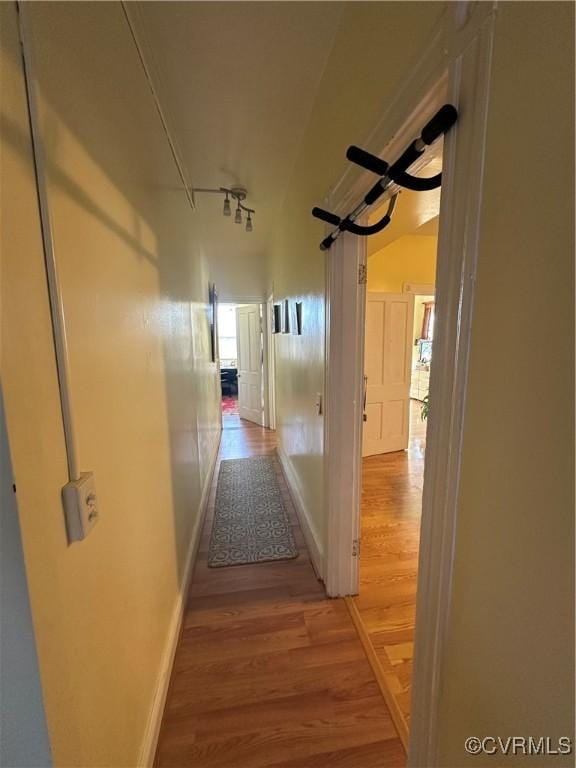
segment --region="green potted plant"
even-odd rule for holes
[[[429,413],[429,394],[428,394],[423,398],[422,402],[421,413],[421,419],[422,421],[427,420]]]

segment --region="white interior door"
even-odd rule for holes
[[[238,348],[238,410],[241,418],[263,425],[264,408],[262,383],[263,379],[263,355],[262,338],[259,303],[237,307],[236,312],[237,342]]]
[[[414,297],[410,294],[369,293],[366,300],[365,341],[365,416],[363,434],[363,457],[406,449],[409,441],[409,405],[414,305]]]

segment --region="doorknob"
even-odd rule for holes
[[[363,421],[366,422],[367,420],[366,408],[367,390],[367,383],[368,379],[367,375],[364,375],[363,380]]]

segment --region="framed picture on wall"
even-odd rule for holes
[[[280,304],[274,304],[273,307],[271,322],[272,334],[281,333],[282,328],[281,321],[281,316],[282,308]]]
[[[296,302],[289,302],[289,317],[290,333],[295,334],[297,333],[296,312]]]
[[[302,302],[295,302],[295,310],[296,328],[295,332],[298,336],[302,334]]]
[[[290,333],[290,315],[289,302],[286,298],[282,303],[282,333],[286,334]]]
[[[301,335],[302,331],[301,318],[302,320],[302,302],[293,302],[290,306],[290,325],[291,333],[295,335]]]
[[[216,362],[218,354],[217,347],[217,295],[216,288],[214,283],[209,283],[208,292],[208,305],[207,309],[210,338],[210,358],[212,362]]]

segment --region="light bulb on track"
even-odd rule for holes
[[[221,187],[216,188],[190,188],[189,192],[194,194],[203,193],[209,193],[221,195],[224,199],[223,202],[222,213],[224,217],[232,218],[236,224],[245,225],[245,232],[253,232],[253,224],[252,213],[255,213],[254,209],[244,204],[247,197],[247,191],[243,186]],[[232,205],[235,205],[234,216],[232,217]],[[246,214],[245,218],[242,213]]]

